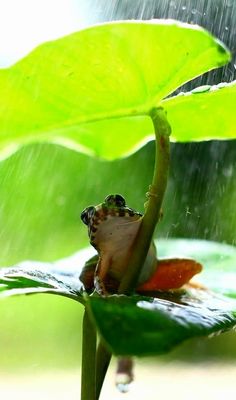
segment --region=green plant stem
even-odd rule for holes
[[[89,311],[85,308],[84,316],[83,321],[83,331],[82,354],[82,360],[81,383],[81,400],[96,400],[96,382],[95,373],[96,351],[96,331],[94,326],[90,318]]]
[[[156,138],[156,152],[154,172],[152,184],[149,189],[147,207],[136,239],[134,245],[134,249],[125,275],[121,282],[118,292],[120,294],[130,294],[137,285],[139,276],[150,246],[153,234],[160,215],[161,206],[167,183],[169,164],[169,137],[171,130],[166,118],[165,111],[161,108],[155,108],[150,111],[150,116],[153,122]],[[84,393],[80,400],[88,400],[99,399],[100,394],[105,377],[111,358],[111,353],[106,347],[102,339],[98,346],[96,354],[96,380],[94,372],[95,359],[94,354],[95,353],[94,344],[96,340],[92,339],[92,345],[93,349],[90,348],[91,322],[85,311],[84,324],[83,356],[82,371],[82,393]],[[89,369],[89,373],[85,370]]]
[[[154,108],[149,112],[154,126],[156,139],[156,149],[154,173],[152,184],[149,189],[147,207],[137,236],[134,245],[132,254],[127,268],[127,272],[121,282],[118,293],[123,294],[130,294],[138,284],[139,276],[149,249],[154,231],[160,215],[161,207],[164,195],[166,189],[169,167],[170,150],[169,147],[169,136],[171,132],[170,126],[166,118],[166,114],[163,108]]]
[[[104,343],[104,342],[101,338],[97,349],[96,358],[96,400],[98,400],[100,395],[103,384],[106,374],[107,370],[109,366],[112,354],[111,353],[107,348]]]

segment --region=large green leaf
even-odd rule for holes
[[[216,86],[205,86],[194,89],[192,92],[182,93],[175,97],[169,98],[162,102],[163,107],[167,110],[168,120],[173,128],[172,133],[172,139],[179,141],[204,140],[213,138],[218,139],[223,139],[236,138],[236,115],[235,111],[236,99],[236,81],[229,84],[222,83]]]
[[[55,41],[43,44],[25,58],[10,68],[0,71],[1,98],[0,103],[0,146],[3,155],[16,149],[18,145],[32,141],[49,141],[62,143],[85,152],[110,159],[124,155],[132,151],[149,139],[154,132],[147,114],[153,106],[159,105],[161,100],[185,82],[211,69],[225,64],[230,58],[229,52],[206,31],[196,26],[179,23],[175,21],[156,21],[131,21],[108,23],[89,28]],[[125,135],[125,140],[121,140],[121,133]]]
[[[139,356],[154,355],[164,353],[172,349],[173,347],[187,339],[199,336],[207,336],[214,333],[221,332],[236,326],[236,302],[225,298],[221,298],[202,290],[191,290],[187,292],[181,292],[177,294],[167,293],[158,295],[154,298],[136,296],[130,297],[113,295],[108,298],[90,297],[89,302],[94,320],[103,338],[111,349],[114,354],[121,355],[134,355]]]

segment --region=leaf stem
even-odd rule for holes
[[[166,188],[169,166],[169,137],[171,130],[166,118],[165,111],[161,108],[153,108],[149,114],[153,122],[156,138],[156,154],[154,172],[152,184],[149,189],[147,205],[137,237],[134,244],[134,249],[125,275],[121,282],[118,292],[120,294],[130,294],[136,286],[143,265],[148,252],[156,224],[159,218],[162,202]],[[83,345],[82,368],[81,400],[98,400],[109,364],[111,357],[111,353],[101,338],[100,342],[96,351],[96,332],[86,309],[83,324]]]
[[[164,195],[166,189],[169,167],[170,150],[169,147],[169,136],[171,132],[171,129],[166,117],[164,109],[160,107],[151,109],[150,114],[155,130],[156,142],[156,149],[154,173],[152,183],[149,188],[147,204],[145,204],[146,208],[139,231],[134,244],[134,250],[132,254],[127,268],[127,272],[124,276],[119,287],[119,294],[130,294],[137,285],[139,276],[149,249],[154,231],[160,215],[161,207]]]
[[[84,316],[83,321],[83,331],[82,354],[82,360],[81,383],[81,400],[96,400],[96,382],[95,373],[96,351],[96,330],[88,312],[87,308],[85,308]]]
[[[111,353],[107,348],[104,342],[101,337],[99,344],[97,348],[96,361],[96,400],[98,400],[100,395],[103,384],[110,362],[112,354]]]

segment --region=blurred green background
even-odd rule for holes
[[[101,160],[92,159],[59,146],[44,144],[27,146],[0,164],[0,266],[11,265],[25,259],[30,259],[50,261],[69,255],[88,244],[86,229],[80,220],[80,212],[84,207],[101,202],[108,193],[122,193],[130,206],[142,211],[146,192],[151,181],[154,159],[154,143],[150,142],[146,146],[131,157],[109,163]],[[199,238],[235,244],[236,218],[235,208],[236,200],[236,141],[224,142],[212,142],[185,144],[172,144],[170,178],[163,208],[164,216],[155,235],[161,237],[180,237]],[[79,365],[81,348],[80,335],[82,312],[81,306],[67,299],[46,295],[38,295],[7,299],[0,302],[0,370],[4,371],[11,370],[32,372],[47,369],[75,367]],[[104,1],[79,1],[67,2],[74,5],[73,13],[78,10],[78,28],[82,25],[104,20],[135,18],[169,17],[203,25],[223,40],[233,52],[233,62],[223,69],[206,75],[185,87],[186,91],[197,85],[235,79],[235,57],[236,3],[232,1],[181,0],[169,1]],[[187,343],[162,359],[179,359],[187,361],[235,360],[236,355],[235,336],[230,333],[209,341],[200,339]],[[79,15],[81,9],[88,14]],[[72,29],[76,29],[75,22]]]

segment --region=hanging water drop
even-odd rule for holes
[[[128,358],[119,358],[117,363],[116,378],[116,386],[119,391],[123,393],[127,393],[134,378],[133,373],[133,361],[131,358],[127,357]]]

